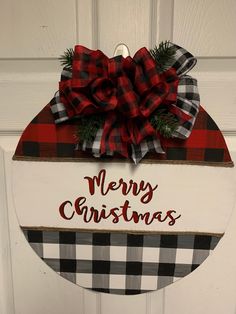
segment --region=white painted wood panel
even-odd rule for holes
[[[117,314],[135,312],[135,314],[142,314],[147,313],[146,310],[146,295],[144,294],[139,295],[127,296],[111,295],[107,296],[106,294],[102,294],[101,301],[101,313],[104,314]]]
[[[176,232],[224,233],[236,199],[236,192],[234,188],[234,175],[231,168],[207,167],[200,167],[196,165],[167,165],[141,164],[134,169],[132,164],[96,162],[85,162],[77,163],[65,162],[43,163],[23,161],[12,161],[12,174],[13,196],[15,207],[20,225],[26,227],[37,227],[74,229],[97,230],[106,230],[134,232]],[[81,197],[85,197],[83,201],[79,201],[79,206],[93,206],[98,210],[102,209],[102,204],[106,204],[106,215],[112,207],[121,208],[128,198],[129,209],[128,218],[135,211],[139,214],[148,213],[152,216],[159,212],[163,223],[157,220],[153,223],[147,224],[140,220],[138,224],[131,219],[128,224],[122,216],[122,210],[116,213],[121,215],[115,225],[112,219],[101,219],[98,225],[95,218],[88,224],[85,220],[86,215],[77,216],[75,208],[72,204]],[[113,190],[108,188],[110,182],[119,182],[120,178],[128,184],[130,177],[140,187],[139,183],[144,180],[145,184],[149,184],[137,195],[131,191],[124,196],[124,192],[120,189]],[[102,183],[104,179],[104,190],[110,192],[106,195],[102,192],[103,188],[95,184],[93,196],[87,182],[89,177],[90,183],[96,178],[100,178]],[[59,212],[59,205],[68,200],[72,203],[65,206],[64,213],[69,219],[64,219]],[[26,190],[32,199],[38,199],[40,190],[40,200],[32,206],[25,194]],[[191,212],[189,208],[189,202],[182,203],[187,194],[189,200],[195,200],[191,205]],[[186,178],[194,178],[194,182],[186,182]],[[175,210],[170,217],[166,212],[170,210]],[[51,189],[57,185],[57,194]],[[202,196],[196,199],[196,191]],[[170,199],[169,191],[173,191]]]
[[[196,56],[206,56],[211,57],[215,56],[220,57],[236,56],[236,35],[235,31],[236,27],[236,4],[235,0],[186,0],[174,0],[174,13],[173,36],[174,42],[185,47],[193,52]]]
[[[151,32],[156,26],[156,37],[151,43],[150,47],[153,47],[162,41],[168,40],[172,41],[173,39],[173,22],[174,4],[174,0],[160,0],[157,2],[156,13],[157,24],[155,27],[154,21],[152,22],[151,27]]]
[[[125,43],[129,48],[132,56],[139,48],[144,46],[149,47],[149,28],[150,6],[150,0],[108,0],[98,0],[97,4],[98,10],[98,18],[97,16],[98,23],[97,27],[98,37],[98,47],[108,55],[112,56],[116,45],[119,43]]]
[[[51,99],[58,88],[57,77],[59,77],[61,73],[49,73],[51,74],[41,73],[34,74],[28,73],[16,73],[12,74],[4,73],[0,75],[0,92],[1,96],[0,107],[0,131],[6,131],[21,130],[27,126],[27,125],[32,119]]]
[[[91,49],[96,49],[97,42],[97,32],[95,28],[95,24],[96,24],[95,20],[96,10],[95,0],[77,0],[77,39],[76,43],[82,45],[83,45]]]
[[[90,290],[84,289],[82,290],[83,298],[83,302],[82,306],[83,310],[83,314],[101,314],[101,294],[89,291]]]
[[[68,47],[74,46],[76,39],[76,15],[75,0],[69,0],[65,1],[61,0],[43,0],[39,1],[35,0],[1,0],[0,19],[0,40],[1,44],[0,55],[1,58],[46,58],[57,57]]]
[[[198,79],[198,82],[202,106],[206,109],[218,125],[220,129],[228,132],[232,131],[236,131],[236,72],[198,72],[191,74]]]
[[[146,314],[165,314],[164,304],[165,294],[165,289],[161,289],[161,290],[154,292],[149,293],[147,296],[146,302],[147,302],[146,310]]]

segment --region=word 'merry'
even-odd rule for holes
[[[137,197],[141,192],[146,192],[141,196],[140,201],[145,204],[151,201],[151,200],[153,196],[153,192],[157,189],[158,185],[153,186],[148,182],[146,183],[142,180],[139,184],[133,181],[134,180],[129,180],[129,183],[126,183],[121,177],[118,182],[112,181],[106,184],[105,182],[106,176],[106,170],[104,169],[99,172],[98,176],[94,176],[93,178],[87,176],[83,178],[88,180],[89,187],[89,191],[91,195],[94,195],[95,193],[96,188],[95,183],[100,189],[100,193],[105,196],[106,195],[111,191],[119,190],[119,188],[124,196],[125,196],[129,194],[130,193]]]

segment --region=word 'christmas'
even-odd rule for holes
[[[162,222],[166,222],[172,227],[181,215],[176,215],[176,211],[172,209],[165,212],[161,211],[148,211],[140,213],[135,210],[133,210],[129,200],[124,200],[122,205],[109,208],[103,203],[100,208],[96,208],[87,204],[87,200],[85,196],[80,196],[75,200],[74,205],[68,200],[62,203],[59,208],[59,212],[62,218],[66,220],[71,220],[75,214],[78,216],[82,216],[85,223],[93,222],[98,223],[102,220],[110,220],[112,223],[117,224],[122,220],[127,223],[132,222],[136,224],[142,221],[147,225],[151,224],[155,221]],[[158,187],[158,185],[152,186],[152,184],[142,180],[138,183],[130,179],[128,183],[121,177],[117,182],[115,181],[107,182],[106,175],[106,170],[102,169],[97,176],[90,177],[86,175],[84,178],[88,183],[89,194],[92,196],[99,192],[103,196],[105,196],[113,191],[119,190],[123,196],[131,195],[139,197],[140,202],[143,204],[147,204],[152,200],[154,192]]]

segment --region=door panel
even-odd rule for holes
[[[53,96],[57,88],[61,70],[57,58],[66,49],[79,43],[93,49],[99,48],[111,57],[117,43],[123,42],[129,46],[132,55],[142,46],[152,47],[162,40],[169,39],[183,46],[199,57],[198,64],[191,74],[198,79],[202,104],[215,120],[224,133],[230,149],[236,159],[236,61],[235,26],[236,3],[232,0],[221,1],[165,0],[83,0],[34,2],[27,0],[1,0],[0,38],[3,43],[0,52],[0,181],[1,212],[0,229],[0,314],[7,314],[75,313],[92,314],[128,313],[132,311],[138,314],[190,314],[205,312],[211,314],[225,313],[232,314],[236,312],[235,285],[236,269],[234,244],[236,233],[236,217],[234,211],[228,228],[224,237],[210,258],[197,270],[187,277],[160,291],[137,296],[116,296],[95,293],[81,288],[61,278],[43,263],[28,245],[19,227],[14,208],[11,185],[11,158],[20,134],[29,122]]]

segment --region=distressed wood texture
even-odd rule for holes
[[[39,1],[33,0],[1,0],[0,21],[0,42],[2,43],[0,51],[0,58],[57,58],[66,49],[64,48],[73,46],[76,40],[76,17],[75,0],[69,0],[65,1],[61,0],[43,0]]]
[[[174,0],[174,13],[173,36],[173,40],[177,43],[189,49],[197,56],[218,57],[228,57],[236,55],[236,36],[235,32],[236,26],[236,4],[235,0],[197,0]]]

